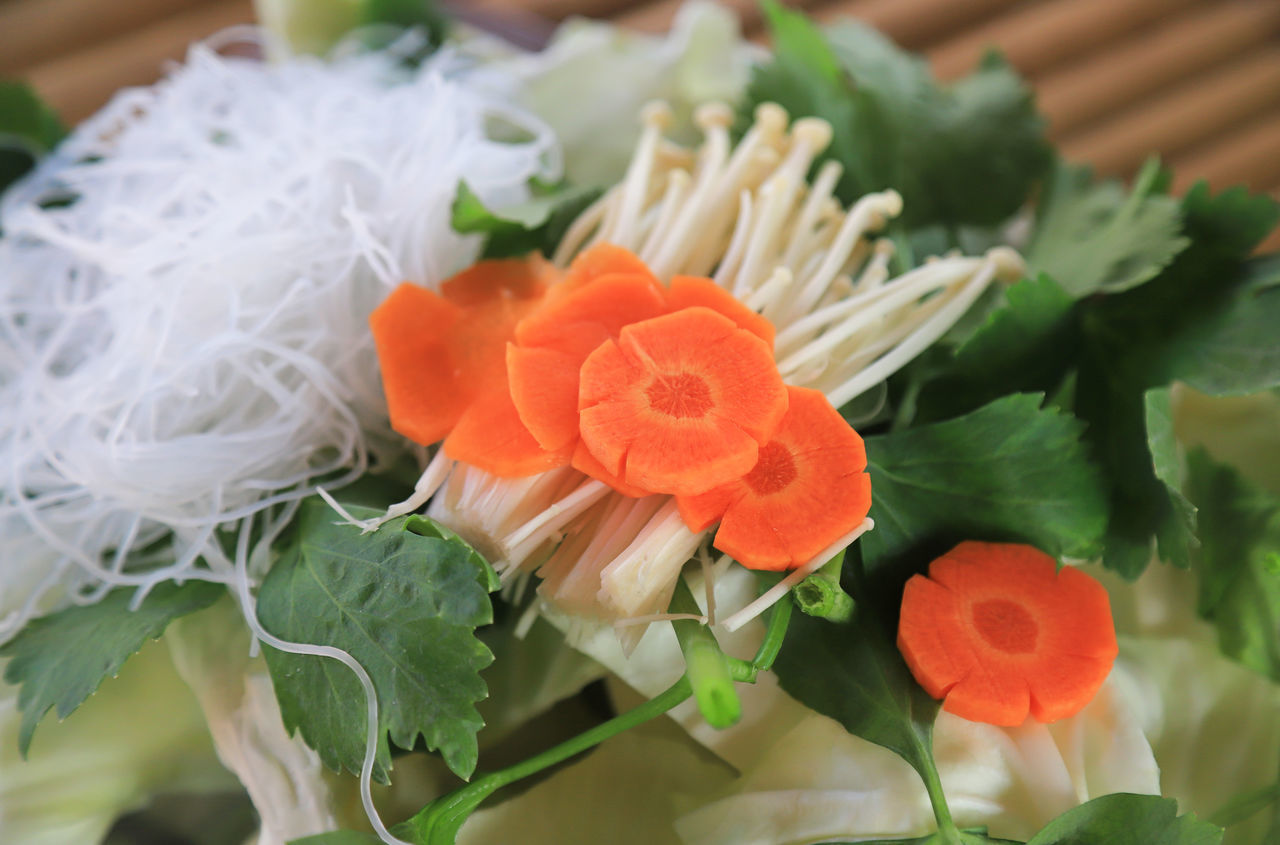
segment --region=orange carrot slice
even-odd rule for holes
[[[554,452],[542,449],[520,421],[505,384],[490,386],[468,406],[442,445],[448,457],[484,470],[500,477],[513,478],[529,476],[568,464],[571,456],[569,449]]]
[[[633,498],[642,498],[652,494],[652,491],[637,487],[628,483],[616,474],[608,471],[590,452],[582,441],[578,440],[574,449],[571,462],[574,468],[592,478],[604,482],[621,494]]]
[[[787,409],[787,394],[766,343],[720,314],[701,306],[625,326],[616,341],[608,340],[588,356],[581,369],[579,394],[580,430],[584,445],[608,472],[619,476],[628,484],[651,492],[695,495],[742,476],[755,465],[759,446],[773,434]]]
[[[448,434],[482,386],[505,381],[505,344],[514,333],[515,325],[537,306],[556,272],[540,255],[525,258],[483,261],[443,282],[440,295],[405,282],[370,315],[370,323],[381,366],[393,429],[423,445],[438,441]]]
[[[760,448],[756,465],[741,477],[701,495],[676,497],[681,516],[692,531],[704,530],[717,521],[721,521],[714,545],[751,569],[786,570],[802,565],[858,526],[869,512],[871,496],[863,441],[819,391],[788,386],[789,408],[772,438]]]
[[[506,363],[512,400],[520,418],[539,445],[545,449],[557,450],[572,446],[578,439],[578,415],[577,404],[580,366],[585,355],[581,357],[542,347],[522,347],[508,343]]]
[[[406,282],[402,284],[371,313],[369,320],[379,360],[391,424],[395,431],[422,445],[434,443],[446,435],[466,408],[471,395],[454,389],[454,371],[448,352],[450,332],[462,315],[463,309],[431,291]]]
[[[949,711],[969,720],[1007,726],[1021,724],[1029,715],[1045,723],[1075,714],[1088,704],[1109,673],[1118,651],[1107,592],[1096,580],[1069,565],[1060,569],[1053,558],[1029,545],[970,542],[960,544],[930,565],[929,576],[913,575],[904,591],[897,645],[918,682]]]
[[[632,252],[622,247],[606,242],[593,245],[574,258],[566,272],[562,281],[556,287],[553,293],[555,298],[572,292],[595,281],[600,276],[615,274],[638,275],[649,278],[655,285],[659,283],[644,262]]]
[[[517,325],[514,337],[520,346],[541,346],[584,357],[607,339],[614,337],[628,324],[660,315],[667,312],[661,286],[650,276],[642,274],[609,274],[597,278],[574,291],[552,299]]]
[[[775,328],[769,320],[752,310],[726,290],[708,278],[685,276],[674,276],[665,297],[671,311],[697,306],[708,307],[733,321],[739,327],[759,336],[772,349],[775,336]]]

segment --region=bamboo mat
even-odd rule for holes
[[[804,7],[820,21],[854,15],[878,27],[901,44],[924,54],[942,78],[953,78],[971,69],[989,46],[997,46],[1034,85],[1053,139],[1070,159],[1089,162],[1106,175],[1129,176],[1149,154],[1158,153],[1175,168],[1178,192],[1204,177],[1216,189],[1241,183],[1255,190],[1280,194],[1280,0],[802,0],[789,4]],[[69,123],[94,111],[117,88],[153,81],[166,62],[180,58],[188,42],[229,25],[253,21],[252,0],[0,0],[0,75],[27,78]],[[576,13],[611,19],[641,31],[660,32],[668,27],[682,0],[472,0],[451,5],[466,17],[529,43],[543,39],[553,23]],[[757,0],[721,0],[739,13],[748,37],[764,39]],[[1280,250],[1280,237],[1274,237],[1268,247]]]

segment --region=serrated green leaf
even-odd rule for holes
[[[12,640],[0,648],[0,655],[9,658],[4,674],[5,682],[23,685],[17,702],[23,714],[19,735],[19,749],[25,757],[37,725],[48,711],[55,708],[58,718],[65,718],[97,690],[104,679],[115,676],[127,659],[138,651],[148,640],[159,638],[172,620],[212,605],[226,591],[222,585],[201,581],[191,581],[182,585],[164,581],[151,590],[136,610],[129,610],[136,593],[132,588],[115,589],[95,604],[69,607],[32,621]]]
[[[937,223],[953,228],[966,224],[989,225],[1007,218],[1023,204],[1051,161],[1041,119],[1034,108],[1030,91],[1004,61],[990,56],[975,73],[950,85],[939,86],[923,60],[899,49],[873,29],[845,20],[822,32],[802,14],[768,1],[764,6],[774,39],[773,61],[756,68],[741,113],[748,115],[759,102],[778,102],[794,116],[815,116],[829,121],[835,133],[824,158],[838,160],[845,169],[835,194],[847,203],[870,191],[894,187],[904,198],[903,222],[910,228]]]
[[[370,533],[344,523],[317,497],[303,502],[294,534],[259,589],[257,611],[266,630],[288,641],[334,646],[347,652],[367,670],[377,693],[379,750],[374,775],[385,781],[390,765],[388,737],[400,747],[412,748],[420,734],[460,776],[468,777],[477,763],[476,734],[483,724],[474,706],[487,692],[479,671],[491,662],[491,652],[475,637],[475,628],[493,620],[489,593],[497,584],[492,570],[470,547],[436,524],[419,516],[395,520]],[[328,766],[358,772],[364,755],[366,718],[364,695],[355,676],[338,661],[264,649],[287,729],[297,730]],[[376,512],[354,509],[358,516],[371,516]]]
[[[1155,388],[1144,393],[1144,414],[1149,451],[1156,480],[1164,485],[1169,505],[1156,527],[1157,545],[1162,558],[1176,562],[1190,561],[1193,550],[1198,544],[1196,538],[1196,508],[1183,494],[1184,474],[1175,436],[1169,388]]]
[[[1159,165],[1150,161],[1129,193],[1116,181],[1093,182],[1090,168],[1059,163],[1038,208],[1038,224],[1025,256],[1032,269],[1052,275],[1073,298],[1080,298],[1098,291],[1115,292],[1135,287],[1155,277],[1189,242],[1181,233],[1182,223],[1180,205],[1175,199],[1155,193],[1159,176]]]
[[[896,564],[901,575],[910,573],[964,539],[980,539],[1028,542],[1055,556],[1089,556],[1098,552],[1106,520],[1104,486],[1081,441],[1083,425],[1071,415],[1042,407],[1040,394],[1016,394],[999,399],[963,417],[865,439],[873,493],[870,515],[877,526],[859,541],[868,573]]]
[[[452,225],[455,231],[465,234],[481,234],[487,236],[482,256],[489,258],[511,257],[538,251],[549,256],[562,238],[569,224],[599,196],[601,191],[595,188],[575,188],[553,189],[526,202],[496,210],[487,208],[463,181],[459,186],[452,208]]]
[[[30,87],[24,83],[8,80],[0,80],[0,193],[32,167],[36,161],[55,146],[65,134],[65,129],[54,112],[44,104]]]
[[[1280,498],[1250,484],[1231,467],[1214,462],[1207,452],[1197,449],[1188,456],[1188,494],[1200,509],[1200,548],[1194,559],[1199,578],[1198,613],[1217,627],[1220,648],[1226,655],[1280,683],[1280,572],[1272,571],[1270,561],[1280,559]]]
[[[878,620],[872,619],[864,606],[860,604],[852,619],[842,624],[798,614],[792,619],[783,646],[773,667],[783,690],[808,707],[839,722],[850,733],[894,751],[925,777],[935,770],[931,752],[932,727],[940,705],[918,686],[895,646],[887,640]]]
[[[1159,796],[1117,793],[1099,797],[1067,811],[1052,821],[1029,841],[1027,845],[1172,845],[1219,845],[1224,831],[1210,823],[1198,820],[1193,814],[1177,816],[1177,801]]]
[[[917,421],[932,421],[964,414],[1011,392],[1047,392],[1059,389],[1072,370],[1078,351],[1079,333],[1074,314],[1074,301],[1050,276],[1044,275],[1019,281],[1004,292],[1004,303],[990,312],[982,325],[957,349],[951,362],[932,362],[933,370],[918,399]]]

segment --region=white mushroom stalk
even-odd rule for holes
[[[651,103],[642,111],[643,130],[626,177],[574,222],[556,252],[553,263],[565,268],[577,253],[596,243],[607,242],[633,250],[665,284],[675,275],[707,276],[775,324],[775,357],[785,383],[822,390],[836,408],[879,384],[944,334],[995,279],[1014,280],[1023,273],[1022,259],[1010,249],[998,247],[982,257],[942,256],[896,278],[888,278],[893,243],[876,235],[903,209],[900,194],[891,190],[865,195],[846,211],[832,194],[842,172],[837,162],[823,164],[811,185],[806,177],[833,135],[827,122],[807,117],[790,124],[784,109],[768,103],[756,109],[754,123],[735,148],[730,139],[731,110],[720,104],[702,106],[695,118],[705,138],[696,152],[673,146],[662,137],[672,118],[665,104]],[[627,498],[569,468],[519,481],[503,481],[473,468],[458,467],[429,513],[494,555],[502,572],[538,570],[543,579],[539,594],[562,610],[614,620],[655,617],[664,611],[680,571],[707,538],[686,528],[669,497]]]

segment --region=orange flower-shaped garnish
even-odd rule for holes
[[[787,394],[767,345],[757,336],[707,307],[694,307],[624,327],[617,341],[606,341],[582,364],[579,396],[580,430],[583,444],[607,472],[621,477],[626,483],[653,492],[693,495],[740,477],[755,466],[760,445],[773,434],[787,409]]]
[[[862,439],[818,391],[788,386],[789,407],[777,431],[759,451],[757,463],[743,476],[698,496],[678,496],[680,514],[691,530],[701,531],[720,520],[714,545],[751,569],[783,570],[802,565],[860,524],[870,510],[871,494]]]
[[[932,697],[945,699],[943,708],[968,720],[1008,726],[1021,724],[1029,714],[1041,722],[1052,722],[1079,712],[1092,698],[1107,677],[1118,651],[1108,596],[1104,588],[1090,576],[1070,566],[1059,568],[1054,558],[1028,545],[969,542],[961,543],[929,566],[929,577],[914,575],[905,586],[897,643],[915,678]]]
[[[409,283],[402,284],[369,317],[380,363],[391,423],[396,431],[425,446],[447,437],[446,451],[453,457],[507,476],[528,474],[567,463],[569,452],[552,453],[542,449],[523,427],[508,395],[505,354],[506,344],[514,335],[516,325],[537,308],[557,274],[549,263],[536,254],[525,258],[482,261],[442,283],[440,295]]]

